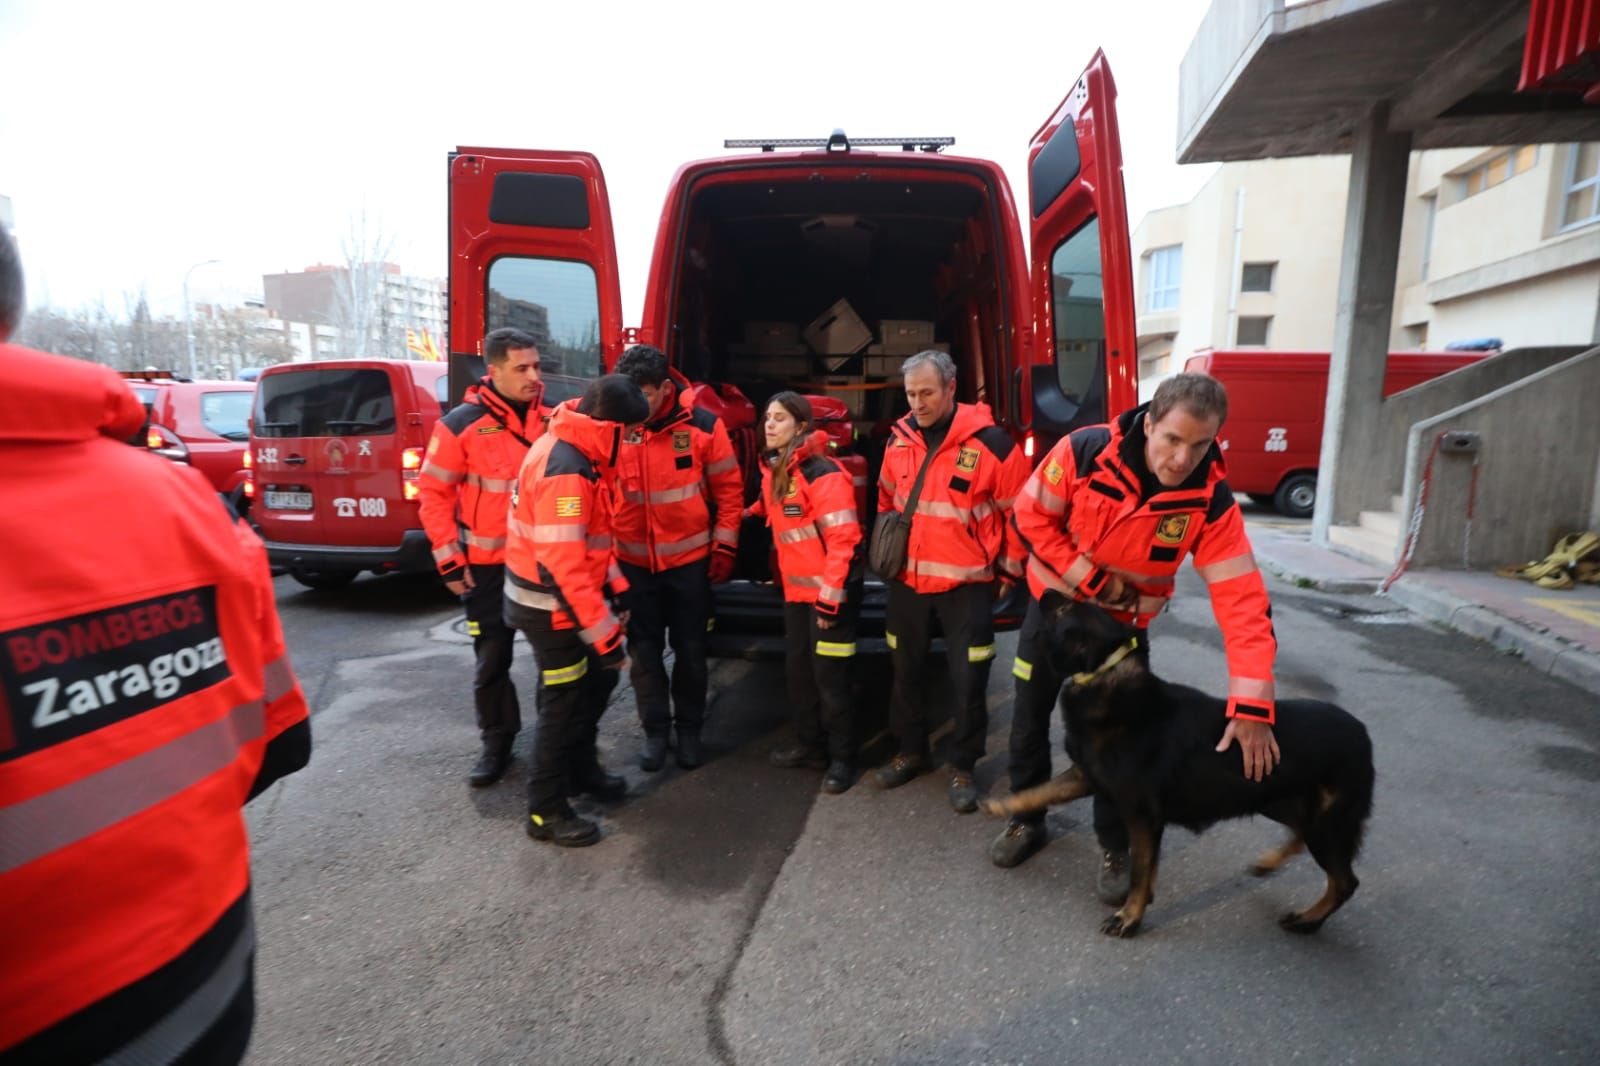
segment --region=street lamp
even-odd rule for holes
[[[189,295],[189,280],[194,270],[204,266],[220,263],[221,259],[212,259],[193,264],[185,274],[183,284],[183,301],[189,371],[189,377],[193,379],[197,378],[197,364]]]

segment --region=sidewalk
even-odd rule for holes
[[[1600,696],[1600,586],[1581,586],[1565,591],[1545,590],[1525,581],[1500,578],[1486,571],[1410,570],[1389,589],[1387,597],[1417,615],[1443,624],[1517,654],[1532,667]],[[1266,570],[1295,585],[1344,594],[1375,594],[1388,572],[1377,566],[1311,545],[1310,526],[1251,522],[1249,533],[1258,563]]]

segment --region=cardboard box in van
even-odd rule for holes
[[[826,356],[848,356],[859,352],[872,342],[871,331],[847,300],[841,298],[810,323],[803,332],[804,339],[814,352]]]

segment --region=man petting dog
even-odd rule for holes
[[[1100,605],[1118,620],[1145,629],[1174,593],[1176,569],[1189,554],[1206,583],[1224,640],[1230,680],[1226,719],[1217,751],[1239,742],[1245,776],[1259,782],[1276,766],[1280,751],[1273,735],[1275,639],[1266,587],[1253,558],[1241,513],[1227,485],[1223,460],[1215,441],[1227,414],[1226,392],[1220,382],[1201,374],[1182,373],[1162,381],[1149,403],[1124,414],[1113,424],[1082,428],[1057,443],[1016,497],[1013,521],[1029,553],[1026,572],[1031,595],[1013,667],[1016,688],[1010,744],[1010,785],[1015,792],[1043,783],[1050,777],[1049,722],[1064,681],[1052,668],[1044,644],[1049,632],[1038,601],[1051,592]],[[1093,826],[1104,853],[1096,893],[1108,905],[1121,906],[1128,892],[1128,833],[1111,802],[1096,795]],[[992,861],[1003,868],[1019,865],[1047,842],[1043,810],[1013,817],[989,851]],[[1148,643],[1142,639],[1134,653],[1148,659]]]

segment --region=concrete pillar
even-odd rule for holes
[[[1382,389],[1390,336],[1411,134],[1388,130],[1388,103],[1377,104],[1356,130],[1351,165],[1336,316],[1312,536],[1315,544],[1328,547],[1328,526],[1356,522],[1362,509],[1388,509],[1381,490],[1374,499],[1362,493],[1363,486],[1374,483],[1368,459],[1382,419]]]

